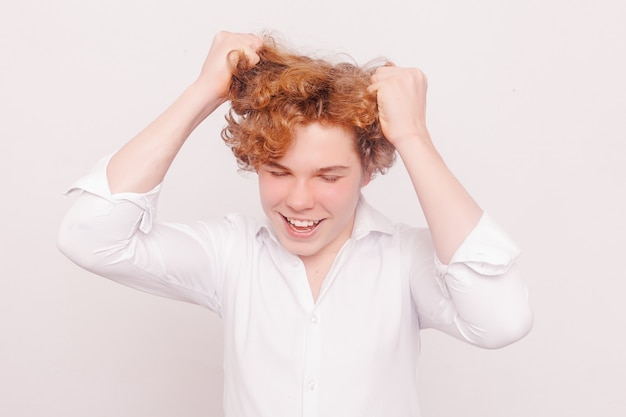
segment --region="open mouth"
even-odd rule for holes
[[[305,220],[290,218],[283,216],[289,228],[296,233],[305,234],[309,233],[315,230],[317,227],[323,220]]]

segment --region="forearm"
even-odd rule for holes
[[[113,156],[109,164],[107,174],[111,193],[128,192],[146,192],[161,183],[173,160],[186,140],[194,129],[210,114],[226,100],[231,81],[232,71],[237,65],[240,59],[245,59],[249,65],[255,65],[259,60],[256,50],[262,46],[262,39],[252,34],[237,34],[226,32],[219,32],[215,37],[198,78],[169,108]]]
[[[410,177],[428,224],[438,258],[444,263],[448,263],[456,250],[477,224],[482,214],[482,210],[448,168],[428,137],[428,133],[424,132],[421,136],[410,137],[402,141],[397,141],[396,146]]]
[[[224,101],[217,93],[212,93],[211,88],[205,81],[199,80],[189,86],[173,104],[113,156],[108,166],[107,173],[111,193],[128,192],[144,193],[152,189],[161,182],[175,157],[186,140],[195,128]]]
[[[445,263],[449,262],[453,254],[477,223],[483,212],[450,171],[433,145],[426,127],[426,98],[427,82],[426,77],[420,70],[403,68],[388,65],[377,69],[372,78],[371,91],[376,91],[379,110],[379,120],[385,137],[395,146],[407,169],[421,205],[431,232],[438,258]]]

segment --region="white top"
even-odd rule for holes
[[[158,223],[153,219],[160,186],[145,194],[123,193],[111,195],[106,178],[107,158],[73,187],[84,190],[64,220],[59,235],[59,248],[80,266],[128,286],[162,296],[200,304],[216,312],[224,320],[225,416],[230,417],[419,417],[417,392],[419,329],[433,327],[480,347],[498,348],[524,337],[533,323],[526,290],[515,263],[519,250],[486,214],[446,266],[437,261],[428,230],[393,224],[361,199],[358,206],[352,237],[346,242],[329,271],[316,303],[312,297],[302,261],[281,247],[268,223],[236,215],[187,225]]]

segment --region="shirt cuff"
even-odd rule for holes
[[[73,183],[70,187],[64,194],[66,196],[71,196],[85,192],[98,196],[110,203],[108,212],[118,203],[129,202],[139,207],[144,212],[140,221],[139,228],[142,232],[147,233],[152,227],[153,218],[156,213],[156,209],[161,188],[161,183],[148,192],[144,193],[135,193],[131,192],[117,193],[113,194],[110,189],[107,176],[107,167],[112,155],[108,155],[100,160],[92,169],[89,173]],[[107,213],[99,213],[106,216]]]
[[[520,253],[520,249],[496,223],[496,222],[484,212],[478,223],[459,247],[452,257],[448,265],[442,264],[435,255],[436,270],[443,276],[449,268],[456,264],[464,264],[479,274],[487,276],[494,276],[504,274],[517,259]]]

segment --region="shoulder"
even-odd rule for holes
[[[196,222],[197,228],[204,234],[214,238],[231,239],[251,239],[258,235],[259,231],[265,226],[265,222],[260,219],[236,213],[231,213],[220,217]]]
[[[412,226],[402,223],[395,223],[386,216],[372,206],[362,197],[356,211],[355,227],[352,236],[358,240],[367,236],[369,240],[374,240],[380,245],[390,248],[392,247],[403,252],[421,251],[422,250],[428,251],[432,250],[432,240],[428,228]],[[372,238],[376,235],[376,239]]]

